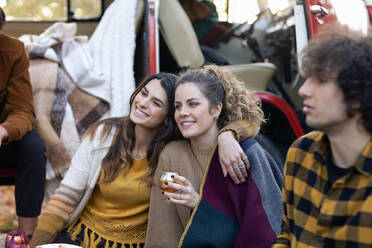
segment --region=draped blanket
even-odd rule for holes
[[[232,181],[224,177],[219,162],[218,153],[215,152],[208,166],[204,176],[200,191],[200,200],[194,210],[190,220],[180,240],[179,247],[255,247],[259,248],[270,247],[280,230],[281,225],[282,205],[280,188],[282,183],[282,175],[278,167],[274,161],[266,151],[262,149],[254,139],[247,139],[240,143],[252,166],[250,172],[247,182],[241,185],[235,185]]]
[[[133,68],[134,64],[135,40],[135,28],[137,0],[114,0],[105,11],[104,15],[88,43],[91,54],[93,54],[93,64],[95,69],[103,74],[110,93],[110,102],[111,106],[110,113],[110,117],[119,117],[129,114],[129,102],[131,94],[135,91],[135,87],[134,72]]]
[[[104,94],[101,92],[101,97],[90,93],[86,88],[105,83],[102,77],[90,69],[89,64],[90,55],[84,47],[87,40],[80,37],[69,37],[74,34],[71,24],[58,23],[39,36],[25,36],[21,37],[25,44],[30,60],[30,75],[33,91],[35,112],[36,116],[35,127],[45,143],[48,167],[53,169],[48,171],[46,179],[51,179],[57,175],[61,175],[68,169],[72,156],[80,144],[80,138],[90,125],[101,118],[110,108],[109,104],[104,98]]]
[[[30,59],[30,74],[34,97],[34,103],[36,115],[36,128],[46,145],[47,161],[47,180],[55,179],[56,183],[53,187],[57,186],[59,182],[57,176],[61,176],[66,171],[70,164],[71,158],[75,153],[80,143],[80,137],[91,124],[103,117],[122,116],[129,112],[129,99],[135,88],[133,65],[135,46],[135,17],[137,0],[115,0],[106,10],[90,41],[87,37],[75,36],[77,27],[75,23],[56,23],[39,35],[24,35],[19,38],[24,42]],[[48,194],[53,192],[53,188]]]

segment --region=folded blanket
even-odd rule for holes
[[[80,143],[80,137],[89,125],[103,117],[121,116],[129,113],[129,99],[135,88],[133,65],[135,46],[135,15],[137,0],[116,0],[108,8],[90,40],[84,36],[76,36],[76,24],[59,22],[54,24],[38,36],[34,35],[24,35],[19,38],[24,42],[31,61],[30,71],[34,94],[35,109],[37,117],[36,128],[46,143],[47,159],[47,179],[54,179],[56,175],[62,175],[69,165],[71,159]]]
[[[108,111],[110,107],[108,102],[89,92],[84,88],[91,87],[101,82],[99,76],[95,76],[83,62],[85,59],[76,55],[81,48],[78,44],[85,41],[77,39],[63,37],[67,40],[60,41],[51,35],[48,40],[44,34],[38,37],[24,36],[23,41],[28,40],[25,44],[30,57],[30,76],[33,89],[34,103],[36,116],[35,127],[45,143],[46,147],[47,162],[53,170],[47,174],[47,179],[51,179],[55,176],[61,175],[66,171],[69,166],[71,158],[76,151],[80,143],[80,138],[87,128],[93,123],[98,120]]]

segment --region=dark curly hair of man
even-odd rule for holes
[[[338,84],[342,91],[344,96],[344,101],[347,107],[347,114],[350,118],[357,113],[361,113],[360,124],[370,133],[372,133],[372,42],[372,38],[371,34],[367,35],[357,32],[343,29],[342,33],[338,30],[332,33],[325,34],[317,39],[313,40],[309,44],[304,50],[302,54],[302,58],[301,74],[306,78],[312,76],[317,78],[320,82],[324,82],[333,80]]]
[[[1,7],[0,8],[0,30],[1,30],[6,21],[5,20],[5,13]]]

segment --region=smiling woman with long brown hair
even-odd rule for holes
[[[173,101],[176,76],[172,74],[160,73],[149,77],[140,84],[130,98],[131,115],[119,118],[113,118],[97,122],[86,133],[78,150],[72,160],[71,165],[63,180],[48,204],[33,235],[30,246],[32,247],[51,242],[70,243],[87,247],[103,247],[117,245],[131,245],[135,244],[139,247],[144,244],[145,240],[150,190],[149,184],[145,182],[150,176],[155,168],[159,152],[168,141],[176,136],[176,128],[171,116],[172,108],[168,103]]]
[[[48,204],[33,235],[30,245],[32,247],[50,242],[75,244],[85,247],[120,247],[132,246],[143,247],[145,242],[151,187],[151,178],[157,164],[159,154],[168,141],[178,138],[177,128],[173,119],[174,108],[173,104],[176,76],[168,73],[159,73],[149,77],[140,84],[130,98],[130,112],[129,116],[104,120],[96,123],[86,133],[78,150],[72,160],[71,165],[60,185]],[[233,135],[224,137],[220,144],[230,151],[241,159],[239,149],[231,150],[231,146],[224,145],[236,142]],[[243,124],[241,133],[248,135]]]

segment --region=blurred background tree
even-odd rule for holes
[[[74,19],[78,19],[82,20],[86,19],[97,18],[99,17],[102,11],[102,0],[0,0],[0,5],[4,10],[7,16],[7,21],[66,21],[68,17],[67,11],[68,1],[70,1],[71,7],[71,15]]]

